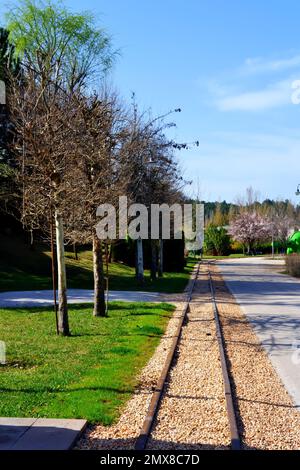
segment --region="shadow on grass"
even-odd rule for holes
[[[130,389],[120,389],[111,387],[91,386],[86,387],[68,388],[59,387],[61,388],[50,387],[30,388],[12,388],[0,387],[0,393],[26,393],[30,394],[43,393],[50,393],[48,394],[57,393],[67,393],[69,394],[73,392],[90,391],[99,391],[110,392],[118,394],[131,394],[134,392],[134,388]]]
[[[133,311],[131,313],[125,316],[136,315],[149,315],[148,312],[143,313],[144,310],[152,310],[156,308],[166,310],[171,312],[174,310],[174,306],[168,303],[160,302],[142,302],[113,301],[109,302],[108,313],[114,311],[129,310]],[[31,307],[5,307],[5,310],[14,311],[18,310],[19,311],[33,313],[53,313],[54,307],[47,305],[49,306]],[[71,311],[90,310],[91,315],[93,311],[93,302],[87,303],[69,304],[69,310]],[[113,318],[109,316],[98,316],[92,318],[104,320]],[[117,315],[118,318],[122,317],[122,315]],[[133,313],[138,310],[138,313]],[[153,315],[157,315],[155,312]]]
[[[87,337],[111,337],[111,334],[99,333],[74,333],[76,334],[71,334],[70,339],[72,338]],[[152,334],[142,333],[124,334],[120,333],[119,337],[143,337],[156,338],[160,338],[162,337],[162,333]],[[147,329],[144,327],[143,327],[143,328]]]

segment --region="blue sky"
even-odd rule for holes
[[[250,186],[259,191],[262,197],[296,199],[294,194],[300,179],[300,105],[294,105],[291,100],[293,80],[300,80],[300,34],[299,30],[300,2],[296,0],[274,0],[270,1],[246,0],[112,0],[108,1],[84,0],[70,0],[63,2],[76,12],[86,8],[96,13],[98,20],[112,35],[115,46],[122,51],[113,71],[112,78],[121,95],[128,101],[133,90],[142,108],[151,107],[154,115],[180,106],[184,112],[175,115],[178,126],[172,135],[180,141],[200,140],[200,147],[178,155],[186,177],[194,180],[194,186],[187,191],[196,193],[199,187],[202,198],[212,200],[233,200]],[[0,14],[6,8],[0,5]]]

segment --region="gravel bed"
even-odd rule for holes
[[[216,338],[215,325],[208,282],[203,265],[196,284],[188,320],[182,331],[182,335],[175,360],[169,378],[151,438],[148,443],[148,449],[228,449],[230,442],[230,438],[223,387],[218,345]]]
[[[239,426],[242,434],[245,449],[268,449],[287,450],[300,448],[300,415],[270,361],[258,338],[235,299],[226,286],[216,266],[212,266],[213,277],[216,290],[216,295],[222,328],[226,343],[226,350],[229,361],[234,382],[236,402],[239,410]]]
[[[114,425],[110,426],[96,425],[88,427],[85,433],[76,446],[77,449],[92,449],[96,450],[119,449],[133,449],[135,441],[138,436],[150,403],[153,391],[157,383],[166,360],[173,337],[176,331],[179,319],[181,315],[184,303],[177,302],[174,314],[168,324],[165,334],[151,359],[140,375],[139,383],[141,384],[127,404],[118,422]]]
[[[218,347],[215,334],[215,327],[205,264],[203,264],[195,289],[187,322],[183,329],[182,335],[152,435],[148,445],[148,449],[229,449],[230,441]],[[300,414],[295,407],[260,343],[253,329],[223,281],[216,265],[211,266],[223,333],[226,341],[226,352],[231,374],[234,393],[234,399],[238,409],[238,420],[244,448],[249,449],[300,449]],[[153,390],[158,380],[166,359],[183,308],[184,296],[173,296],[166,295],[160,300],[175,304],[177,308],[167,327],[166,332],[152,358],[142,372],[140,378],[141,385],[125,408],[119,420],[115,425],[108,427],[98,425],[89,427],[77,445],[77,449],[132,449],[143,423],[151,398]]]

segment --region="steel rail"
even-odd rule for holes
[[[208,265],[208,273],[213,307],[215,323],[216,325],[216,333],[219,349],[220,358],[223,378],[224,390],[225,395],[227,412],[228,420],[230,428],[231,446],[231,450],[241,450],[241,441],[238,429],[237,420],[235,411],[232,391],[227,364],[225,349],[225,342],[221,326],[217,304],[215,296],[215,290],[213,285],[212,276],[209,267],[209,262]]]
[[[158,412],[164,389],[168,375],[171,369],[174,357],[181,335],[183,324],[189,310],[195,284],[199,274],[200,266],[201,262],[199,262],[195,275],[188,290],[186,303],[180,317],[176,332],[163,369],[152,397],[141,431],[136,441],[134,449],[140,451],[145,450],[149,439],[156,416]],[[220,322],[211,273],[209,269],[209,263],[207,263],[208,271],[208,277],[214,314],[216,329],[216,333],[219,349],[225,396],[227,413],[230,430],[231,446],[231,450],[241,450],[241,440],[239,435],[235,411],[232,390],[227,365],[224,343],[224,339]]]
[[[135,450],[144,450],[146,447],[159,407],[167,378],[172,366],[174,357],[181,335],[183,325],[190,307],[189,305],[191,300],[196,281],[199,274],[200,265],[199,261],[195,275],[191,282],[190,286],[187,293],[187,299],[181,315],[179,321],[168,355],[166,359],[165,364],[152,397],[140,434],[137,439],[135,445]]]

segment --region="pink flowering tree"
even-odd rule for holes
[[[230,225],[228,232],[234,240],[238,241],[247,247],[247,252],[250,253],[258,242],[262,242],[267,240],[271,237],[272,229],[271,224],[268,218],[264,217],[256,212],[247,212],[245,211],[236,216]]]
[[[273,214],[270,219],[272,230],[273,239],[278,241],[286,251],[288,243],[288,240],[292,232],[294,231],[297,224],[294,218],[288,215],[277,214]]]

